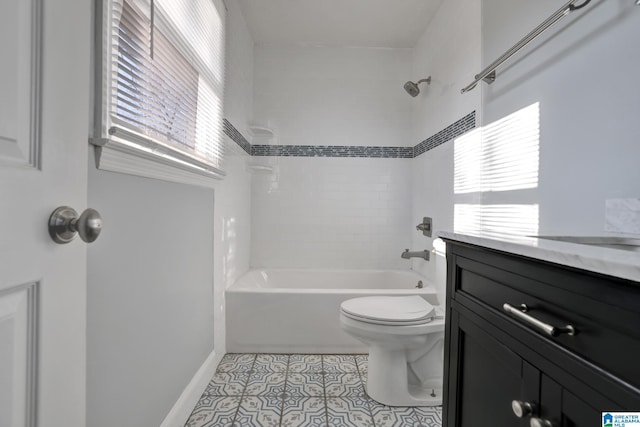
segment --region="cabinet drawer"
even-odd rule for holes
[[[542,265],[518,258],[506,259],[504,254],[483,253],[481,257],[465,257],[463,249],[454,255],[450,271],[455,279],[449,283],[450,298],[475,310],[487,310],[498,327],[516,329],[518,339],[531,346],[538,347],[539,353],[557,351],[557,346],[561,346],[579,358],[602,368],[635,387],[640,387],[640,370],[635,360],[640,352],[640,289],[637,285],[576,271],[569,271],[547,264]],[[527,315],[545,324],[557,327],[573,326],[576,332],[573,336],[563,333],[554,337],[550,336],[531,320],[505,312],[504,303],[517,308],[523,304],[527,306]]]

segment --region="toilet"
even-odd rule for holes
[[[372,399],[389,406],[436,406],[442,404],[444,332],[445,321],[443,312],[440,307],[434,307],[418,294],[410,296],[373,296],[350,299],[341,303],[340,321],[344,331],[369,346],[368,369],[366,388],[367,393]]]

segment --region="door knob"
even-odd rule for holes
[[[514,414],[519,418],[524,418],[533,414],[534,410],[534,405],[528,402],[517,400],[513,400],[511,405]]]
[[[545,419],[534,417],[530,419],[530,427],[554,427],[554,424],[550,421]]]
[[[68,243],[74,239],[78,234],[84,242],[90,243],[96,240],[100,233],[102,228],[102,219],[100,215],[96,210],[89,208],[84,211],[79,217],[76,211],[70,207],[66,206],[61,206],[54,210],[49,219],[48,228],[51,238],[57,243],[61,244]]]

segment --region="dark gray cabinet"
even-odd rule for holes
[[[444,427],[520,426],[589,427],[601,425],[601,411],[640,410],[640,363],[635,361],[640,355],[640,284],[454,241],[447,241],[448,276],[447,283],[447,313],[449,317],[445,338],[445,387]],[[526,306],[525,316],[506,312],[505,303],[522,312],[521,306]],[[576,329],[576,335],[563,333],[567,324]],[[514,412],[513,406],[524,405]]]
[[[560,421],[552,425],[567,427],[580,427],[601,426],[601,409],[587,403],[579,397],[561,386],[561,385],[544,374],[541,378],[540,413],[541,419]],[[596,394],[587,391],[596,402],[601,398]],[[602,399],[601,404],[612,405]]]
[[[476,319],[462,315],[457,311],[453,311],[451,319],[452,340],[456,341],[456,369],[450,380],[456,381],[458,385],[455,390],[459,395],[455,397],[460,410],[452,413],[448,425],[469,426],[491,425],[509,427],[522,425],[519,419],[514,416],[511,407],[512,400],[528,401],[538,397],[539,372],[516,353],[491,335],[491,331],[478,324]],[[449,392],[455,391],[450,388]]]

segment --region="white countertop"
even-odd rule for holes
[[[640,282],[640,252],[621,249],[615,249],[590,245],[564,242],[539,238],[527,238],[522,240],[506,237],[462,234],[445,231],[440,231],[436,234],[442,238],[466,243],[532,258],[630,280]]]

